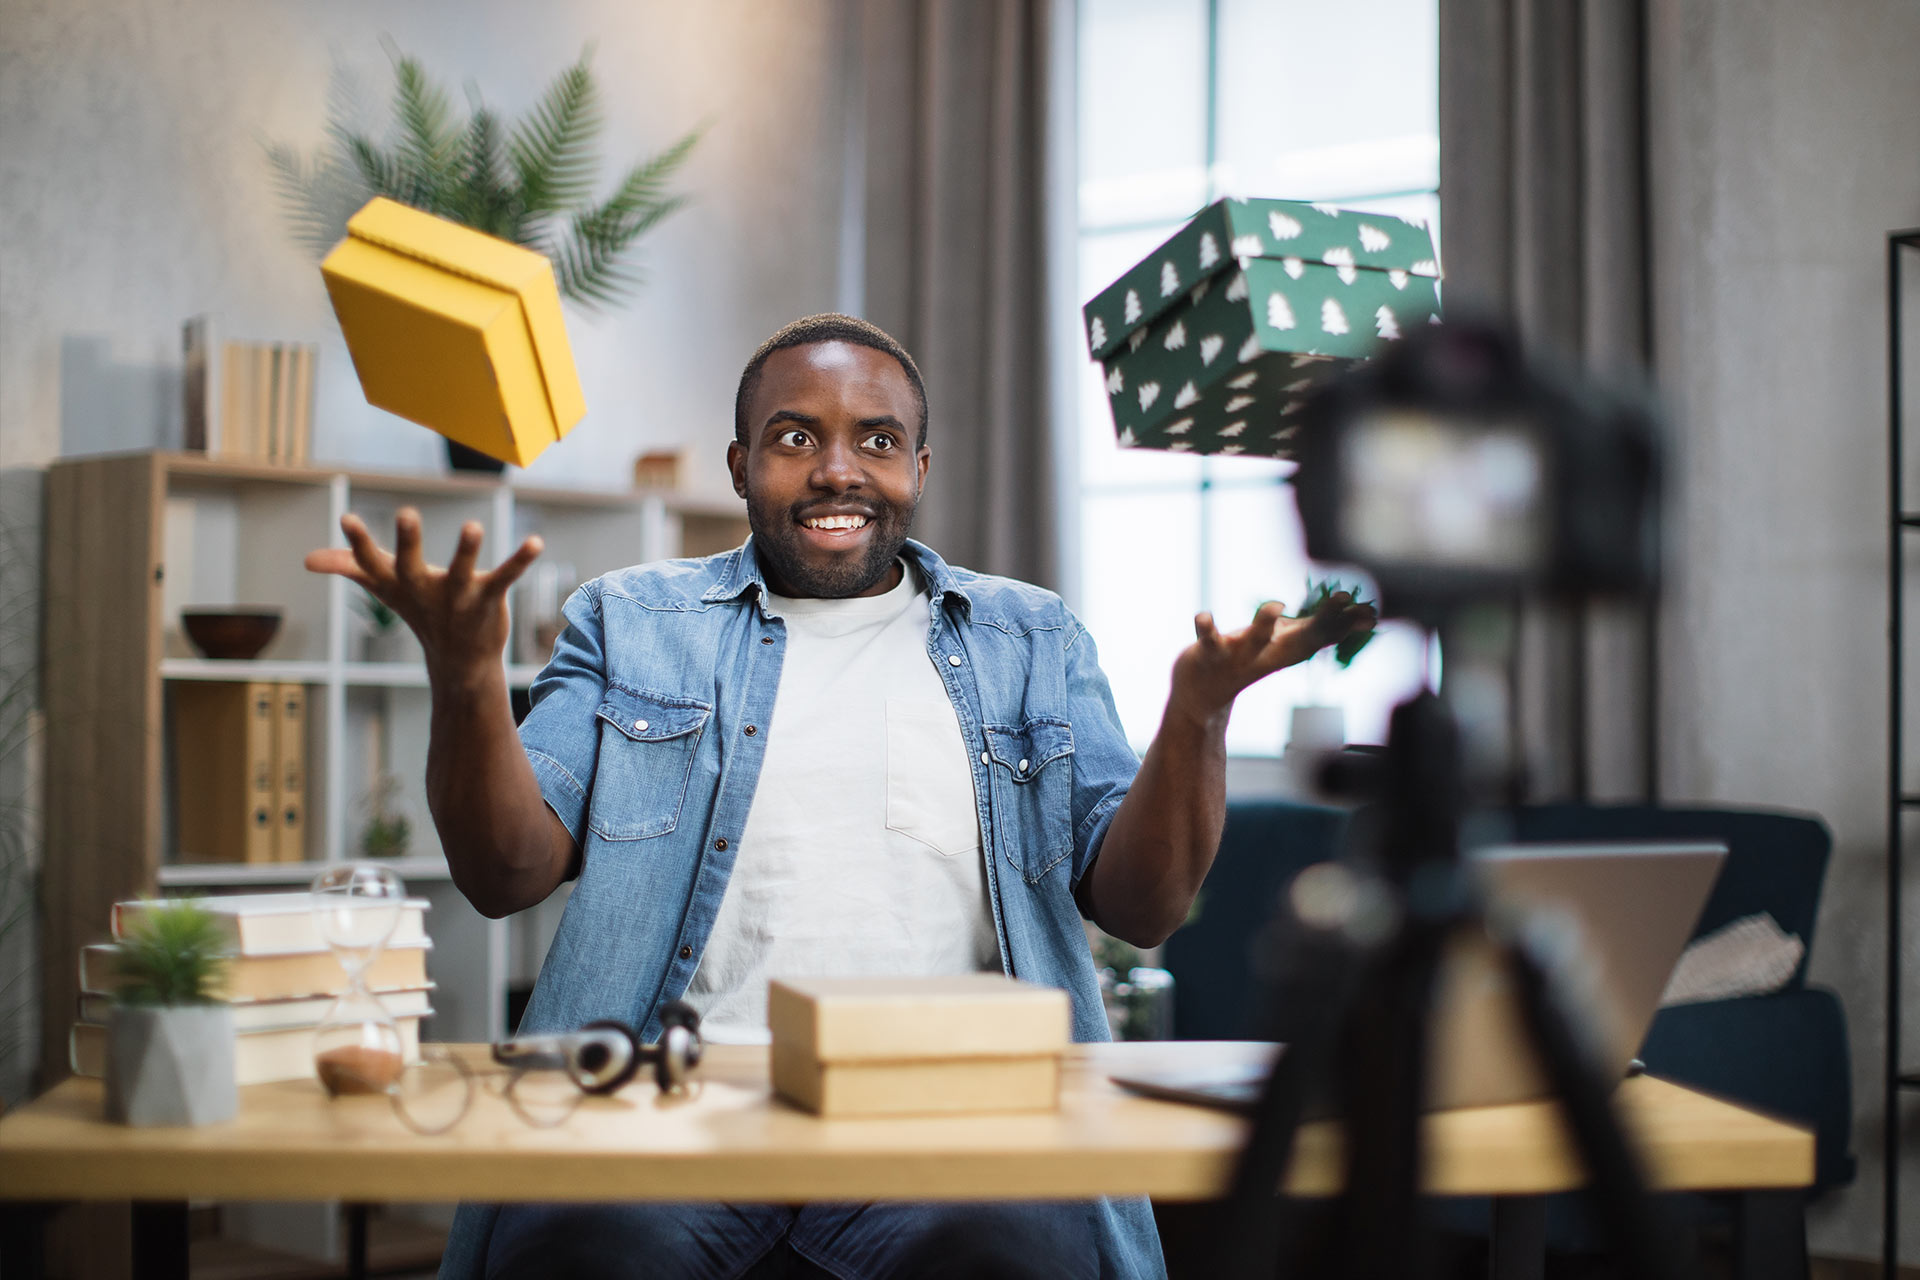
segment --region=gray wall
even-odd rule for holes
[[[1821,813],[1837,841],[1812,959],[1812,979],[1841,992],[1852,1029],[1859,1182],[1813,1212],[1813,1242],[1818,1251],[1877,1256],[1879,1245],[1886,734],[1887,730],[1885,232],[1920,224],[1920,5],[1904,0],[1652,0],[1657,366],[1678,425],[1680,510],[1670,547],[1675,574],[1663,645],[1662,774],[1666,800],[1780,805]],[[1920,894],[1909,899],[1905,1019],[1920,1023]],[[1905,1219],[1920,1224],[1920,1144],[1909,1139],[1903,1174]],[[1908,1225],[1904,1257],[1920,1262],[1920,1226]],[[1908,739],[1920,751],[1920,721]]]

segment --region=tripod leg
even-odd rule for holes
[[[1546,1200],[1538,1196],[1503,1196],[1493,1198],[1489,1242],[1489,1280],[1543,1280],[1545,1272],[1546,1228]]]
[[[1606,1088],[1574,1031],[1574,1023],[1549,974],[1527,937],[1507,937],[1503,946],[1523,1019],[1550,1085],[1559,1099],[1590,1178],[1600,1213],[1625,1273],[1648,1280],[1681,1280],[1670,1231],[1648,1194],[1639,1161],[1619,1127]]]
[[[1733,1274],[1736,1280],[1807,1280],[1810,1267],[1805,1236],[1804,1193],[1796,1189],[1777,1191],[1748,1191],[1737,1196],[1735,1212]]]

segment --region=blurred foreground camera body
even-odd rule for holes
[[[1659,431],[1651,406],[1633,397],[1606,391],[1542,360],[1527,358],[1510,328],[1470,319],[1422,328],[1317,390],[1300,410],[1295,485],[1309,553],[1315,560],[1354,563],[1375,577],[1385,613],[1433,625],[1463,604],[1523,597],[1570,598],[1649,595],[1658,587]]]

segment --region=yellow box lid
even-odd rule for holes
[[[331,299],[368,401],[499,459],[524,467],[585,416],[584,398],[566,334],[550,262],[531,250],[386,199],[377,197],[349,220],[348,235],[321,264]]]

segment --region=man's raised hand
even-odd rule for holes
[[[1172,700],[1203,719],[1226,715],[1238,693],[1265,676],[1303,661],[1352,632],[1371,630],[1377,619],[1373,607],[1355,603],[1350,593],[1336,593],[1306,618],[1287,617],[1278,601],[1261,605],[1248,627],[1228,634],[1221,632],[1208,612],[1195,616],[1196,641],[1181,652],[1174,665]]]
[[[451,562],[444,568],[427,564],[423,556],[420,513],[407,507],[397,513],[395,550],[391,553],[379,546],[360,519],[351,513],[342,517],[341,528],[350,546],[311,551],[304,561],[309,571],[339,574],[360,585],[404,620],[421,642],[431,676],[458,680],[498,667],[510,629],[505,593],[544,549],[539,536],[529,536],[513,554],[491,571],[475,570],[484,530],[472,520],[462,526]]]

